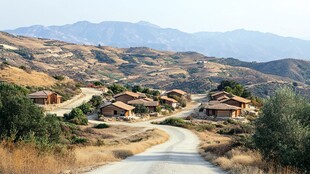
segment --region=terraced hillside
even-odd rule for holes
[[[64,75],[80,81],[103,81],[107,83],[112,83],[116,82],[133,84],[138,83],[150,87],[168,89],[176,87],[192,92],[204,92],[209,89],[216,86],[221,80],[226,79],[236,80],[253,88],[257,85],[273,83],[280,84],[291,84],[295,81],[287,77],[283,77],[275,75],[265,74],[251,67],[233,66],[219,62],[214,61],[214,59],[195,52],[179,52],[159,51],[144,47],[124,48],[117,48],[109,47],[73,44],[55,40],[41,39],[19,36],[14,36],[0,31],[0,60],[16,67],[25,66],[23,67],[52,75]],[[299,82],[303,89],[307,89],[303,82]]]

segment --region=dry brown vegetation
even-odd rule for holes
[[[220,121],[216,122],[210,121],[192,121],[196,128],[198,127],[200,129],[191,129],[200,137],[201,143],[199,147],[201,155],[207,160],[227,171],[234,174],[242,174],[247,173],[256,174],[269,173],[267,174],[282,173],[295,173],[284,167],[283,169],[278,166],[264,160],[259,152],[253,149],[247,132],[249,130],[244,130],[240,129],[244,123],[233,121],[224,122]]]
[[[57,145],[51,148],[47,147],[38,147],[30,143],[20,143],[16,144],[3,142],[0,146],[0,154],[1,158],[0,163],[0,173],[29,174],[38,173],[47,174],[59,173],[64,171],[71,170],[71,172],[81,172],[106,163],[120,160],[132,155],[142,152],[146,149],[154,145],[162,143],[168,139],[168,135],[162,131],[155,129],[146,130],[143,128],[136,128],[125,126],[114,126],[104,129],[98,129],[92,128],[92,125],[73,130],[75,137],[76,135],[75,142],[66,142],[64,139],[62,145]]]
[[[10,82],[15,84],[25,86],[44,87],[49,87],[55,85],[56,81],[54,78],[44,73],[34,71],[28,70],[30,71],[23,70],[23,69],[10,66],[8,66],[0,70],[0,77],[2,81]]]

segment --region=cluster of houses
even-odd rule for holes
[[[147,107],[150,112],[151,113],[155,113],[158,106],[160,106],[160,102],[147,97],[144,93],[143,93],[127,91],[122,93],[118,94],[113,97],[115,101],[115,102],[106,103],[100,107],[100,112],[103,116],[110,117],[119,116],[123,116],[127,117],[135,115],[134,110],[136,105],[140,104],[145,106],[146,107]],[[165,95],[164,95],[159,98],[162,103],[170,106],[174,108],[178,107],[178,101],[172,98],[170,98],[167,96],[175,95],[179,97],[183,97],[187,95],[187,93],[181,90],[174,89],[165,93]]]
[[[251,102],[252,101],[245,98],[230,94],[230,93],[223,91],[222,91],[211,94],[209,102],[202,104],[200,111],[203,112],[203,115],[217,117],[226,117],[233,118],[240,117],[242,113],[246,112],[251,110],[250,104]]]

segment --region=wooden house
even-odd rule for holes
[[[226,97],[230,98],[229,97],[230,94],[228,92],[224,91],[219,91],[221,92],[218,92],[211,94],[211,100],[219,100],[221,98]]]
[[[159,102],[157,101],[151,101],[144,99],[138,99],[134,100],[128,101],[128,104],[131,105],[136,105],[140,104],[143,105],[148,108],[150,112],[156,112],[156,107],[159,106]]]
[[[234,118],[240,116],[241,114],[241,108],[216,101],[212,101],[207,103],[202,106],[204,114],[205,113],[206,116],[225,117]]]
[[[140,94],[128,91],[126,91],[126,92],[118,94],[114,96],[115,100],[116,101],[120,101],[124,103],[128,103],[128,101],[129,101],[141,98],[142,96]]]
[[[245,98],[237,96],[234,96],[228,99],[223,100],[220,102],[234,106],[240,107],[240,108],[244,109],[249,108],[249,105],[251,102],[252,101]]]
[[[58,95],[59,94],[46,90],[42,90],[44,91],[40,91],[33,93],[29,94],[28,97],[33,100],[34,103],[42,105],[56,104],[60,104],[62,101],[62,96]]]
[[[173,96],[173,95],[177,96],[181,98],[181,97],[185,97],[187,94],[185,91],[177,89],[174,89],[166,92],[167,96]]]
[[[165,104],[166,104],[174,108],[176,108],[178,103],[175,99],[167,97],[168,96],[161,96],[160,99],[164,105]]]
[[[133,110],[135,107],[128,105],[120,101],[119,101],[112,103],[108,103],[100,107],[100,113],[105,116],[109,117],[116,116],[123,116],[125,117],[132,116],[134,115]]]

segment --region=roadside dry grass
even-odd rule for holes
[[[141,152],[152,146],[165,142],[169,137],[166,133],[160,130],[156,129],[145,130],[144,128],[136,128],[124,126],[111,126],[105,129],[98,129],[92,128],[94,125],[86,126],[74,131],[75,138],[81,141],[75,140],[75,143],[68,143],[66,146],[64,141],[61,145],[57,145],[52,148],[46,147],[43,148],[35,146],[34,143],[20,143],[16,144],[4,142],[0,145],[0,154],[1,158],[0,163],[0,173],[29,174],[55,174],[63,172],[68,172],[75,173],[89,170],[97,166],[105,164],[109,162],[117,161]]]
[[[232,137],[225,135],[221,135],[210,131],[206,131],[200,132],[194,131],[200,137],[201,141],[200,147],[199,147],[201,155],[207,160],[219,166],[223,169],[232,173],[238,174],[245,173],[257,174],[264,173],[263,169],[267,165],[262,159],[261,155],[257,152],[240,146],[236,146]]]

